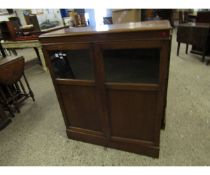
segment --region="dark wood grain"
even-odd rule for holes
[[[120,90],[114,89],[116,90],[109,89],[108,92],[109,107],[110,115],[111,135],[124,138],[136,139],[140,141],[149,141],[154,142],[154,130],[156,114],[157,98],[157,92],[153,92],[128,90]]]
[[[59,87],[64,105],[65,110],[67,114],[68,118],[70,122],[70,126],[71,126],[92,130],[97,131],[101,131],[102,127],[100,123],[98,108],[96,101],[96,97],[95,88],[94,86],[84,86],[80,85],[76,86],[64,85],[59,85]]]

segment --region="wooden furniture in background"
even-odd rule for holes
[[[158,17],[159,15],[160,20],[169,20],[172,27],[174,27],[174,16],[173,18],[174,14],[174,10],[172,9],[158,9],[156,10],[157,12]]]
[[[28,15],[24,14],[24,19],[25,17],[26,22],[28,25],[32,24],[33,25],[36,32],[40,32],[41,31],[38,20],[36,15],[32,14],[26,14]]]
[[[196,22],[199,23],[210,23],[210,11],[206,12],[205,12],[199,11],[201,12],[197,12]]]
[[[16,36],[16,31],[14,26],[12,22],[10,21],[4,21],[0,22],[0,29],[2,34],[2,38],[4,39],[15,40]]]
[[[11,21],[13,25],[14,26],[16,31],[19,30],[19,29],[21,25],[20,19],[17,17],[10,17],[8,18],[10,22]]]
[[[35,35],[27,36],[19,36],[18,39],[15,33],[12,33],[15,35],[11,37],[11,32],[9,32],[8,25],[9,25],[11,29],[14,29],[14,27],[12,27],[11,22],[4,22],[0,23],[0,31],[2,28],[2,35],[3,35],[1,39],[5,41],[1,43],[2,49],[3,52],[4,50],[4,49],[8,49],[12,51],[15,54],[13,55],[17,55],[17,51],[16,53],[15,49],[33,48],[35,51],[38,58],[41,63],[42,67],[44,71],[47,71],[47,67],[46,66],[45,61],[40,43],[38,40],[38,35],[54,31],[65,28],[64,26],[60,26],[40,31],[37,31],[31,32]],[[6,56],[5,52],[4,51],[5,56]]]
[[[155,157],[159,157],[160,128],[165,126],[165,114],[170,55],[171,39],[171,27],[169,21],[151,21],[144,22],[121,24],[106,25],[99,28],[86,27],[82,28],[69,28],[46,34],[40,36],[40,40],[42,44],[45,57],[53,82],[63,115],[66,126],[66,131],[69,138],[120,149]]]
[[[117,10],[112,10],[112,18],[113,24],[125,23],[132,22],[136,22],[141,21],[141,10],[139,9],[115,9]]]
[[[170,9],[141,9],[141,21],[146,21],[161,20],[168,20],[170,21],[170,25],[173,27],[174,27],[174,11],[176,10]]]
[[[147,21],[153,18],[154,18],[154,10],[152,9],[141,9],[141,21]]]
[[[85,9],[75,9],[69,13],[69,17],[71,18],[71,23],[73,24],[70,24],[74,27],[84,27],[88,25],[86,21],[85,14]]]
[[[197,11],[196,22],[197,23],[206,23],[206,25],[210,25],[210,13],[208,10],[207,12],[203,11],[199,11],[198,13]],[[199,42],[198,44],[194,44],[192,47],[191,53],[197,54],[201,55],[202,53],[202,47],[200,47]],[[207,44],[206,55],[208,55],[209,57],[210,53],[210,47],[207,46],[210,46],[210,34],[209,32],[207,40],[207,43],[206,46]],[[207,62],[207,65],[210,61],[209,59]]]
[[[13,105],[18,113],[19,111],[19,107],[20,103],[21,103],[29,97],[30,97],[35,101],[33,92],[32,91],[26,77],[24,73],[24,66],[25,64],[24,59],[21,55],[20,57],[11,57],[5,58],[0,61],[0,95],[2,102],[1,102],[4,106],[4,107],[8,108],[10,113],[12,113],[12,107]],[[25,86],[26,87],[28,88],[26,90]],[[21,80],[23,79],[24,81]]]
[[[210,27],[210,24],[200,23],[189,23],[185,24],[182,24],[178,25],[177,30],[177,40],[178,44],[177,51],[177,57],[179,54],[180,44],[183,43],[187,44],[186,45],[186,55],[188,51],[188,45],[190,44],[195,46],[199,46],[200,50],[200,51],[195,52],[202,55],[202,59],[203,63],[205,60],[205,56],[209,53],[206,51],[208,51],[210,47],[209,43],[210,35],[209,31]]]
[[[179,11],[179,24],[188,23],[188,16],[189,12],[187,11]]]
[[[187,17],[189,23],[190,22],[195,23],[196,22],[197,14],[189,13]]]
[[[6,41],[2,42],[2,47],[5,49],[10,49],[27,48],[34,48],[34,50],[35,50],[39,60],[41,61],[41,64],[44,71],[47,71],[47,67],[46,66],[44,57],[41,46],[40,42],[37,40],[24,40],[22,41]]]

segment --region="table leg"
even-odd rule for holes
[[[44,71],[48,71],[47,67],[46,66],[45,60],[41,47],[38,47],[37,49],[39,54],[42,65],[42,67]]]
[[[11,49],[12,53],[16,56],[18,55],[15,49]]]
[[[0,50],[3,57],[6,57],[6,53],[5,53],[3,48],[0,42]]]
[[[180,44],[180,42],[178,42],[177,52],[177,56],[179,56]]]
[[[202,62],[206,61],[205,60],[206,48],[203,49],[202,58]]]
[[[38,59],[41,64],[41,61],[39,53],[37,48],[35,46],[34,49],[36,53]]]
[[[188,44],[186,44],[186,54],[188,54]]]

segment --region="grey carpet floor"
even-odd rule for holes
[[[184,52],[184,46],[181,47],[180,53],[180,57],[176,57],[176,48],[177,44],[175,38],[175,34],[173,36],[168,93],[167,118],[167,122],[165,130],[161,131],[160,150],[160,155],[159,159],[152,158],[122,151],[103,147],[77,141],[67,139],[65,128],[62,116],[49,73],[43,72],[38,64],[26,70],[26,74],[28,78],[35,95],[36,100],[35,104],[30,98],[21,108],[21,113],[16,116],[11,124],[7,128],[0,132],[0,165],[79,165],[123,165],[127,166],[157,165],[210,165],[210,66],[207,66],[200,61],[201,57],[197,55],[190,54],[186,55]]]

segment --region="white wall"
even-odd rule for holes
[[[26,25],[25,16],[24,18],[23,11],[25,9],[15,9],[15,11],[17,15],[17,18],[18,16],[22,25]]]
[[[89,20],[90,26],[95,26],[96,25],[95,20],[95,14],[94,9],[85,9],[85,13],[88,13],[89,15]]]
[[[62,18],[60,12],[60,10],[58,9],[43,9],[43,14],[37,14],[37,18],[39,23],[40,24],[47,20],[52,21],[58,21],[59,23],[59,25],[63,25]]]
[[[17,16],[14,14],[9,14],[7,15],[1,15],[0,17],[0,21],[9,21],[8,18],[10,17]]]
[[[99,10],[93,9],[85,9],[85,13],[88,13],[89,14],[89,18],[90,26],[96,26],[96,20],[99,20],[99,23],[103,23],[102,20],[103,22],[103,17],[111,17],[112,15],[112,10],[110,9],[102,8],[102,12],[103,11],[101,15],[100,12],[101,12],[99,8]],[[98,12],[99,13],[98,16],[100,19],[95,18],[95,14],[96,16]]]

